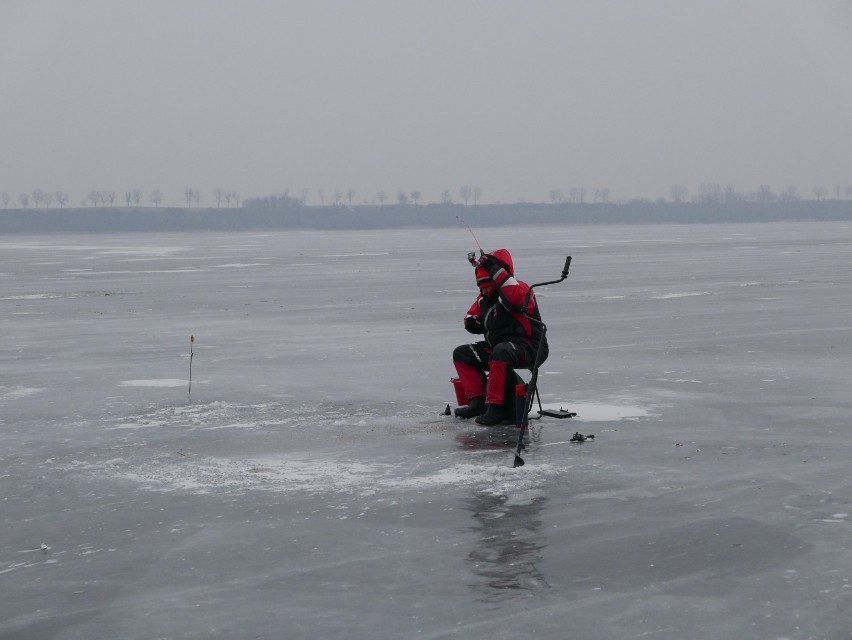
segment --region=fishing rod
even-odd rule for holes
[[[480,256],[484,256],[485,254],[475,234],[469,224],[463,219],[460,216],[456,215],[456,219],[465,226],[473,238],[480,252]],[[467,257],[469,261],[473,266],[477,266],[476,256],[475,252],[469,252]]]

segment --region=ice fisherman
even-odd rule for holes
[[[549,354],[546,339],[541,329],[541,317],[534,294],[530,295],[526,308],[522,308],[531,290],[526,283],[515,278],[512,258],[508,250],[502,248],[481,256],[478,260],[470,258],[475,267],[475,277],[480,292],[464,318],[464,328],[472,334],[484,334],[485,340],[459,346],[453,351],[453,361],[468,404],[455,409],[455,416],[468,419],[475,416],[477,424],[496,425],[513,416],[506,408],[507,381],[515,380],[510,370],[533,367],[537,350],[541,344],[540,364]],[[531,322],[530,317],[538,322]]]

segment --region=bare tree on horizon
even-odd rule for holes
[[[688,189],[684,186],[679,184],[675,184],[670,187],[670,191],[671,201],[675,203],[682,203],[687,199],[688,195]]]

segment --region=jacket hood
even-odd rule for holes
[[[490,254],[502,264],[506,268],[510,275],[514,275],[514,271],[512,258],[510,253],[507,249],[503,248],[499,248],[492,252]]]

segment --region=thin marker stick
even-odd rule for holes
[[[191,399],[192,372],[192,363],[194,355],[193,344],[194,346],[194,335],[190,335],[190,350],[189,373],[189,383],[188,394]]]

